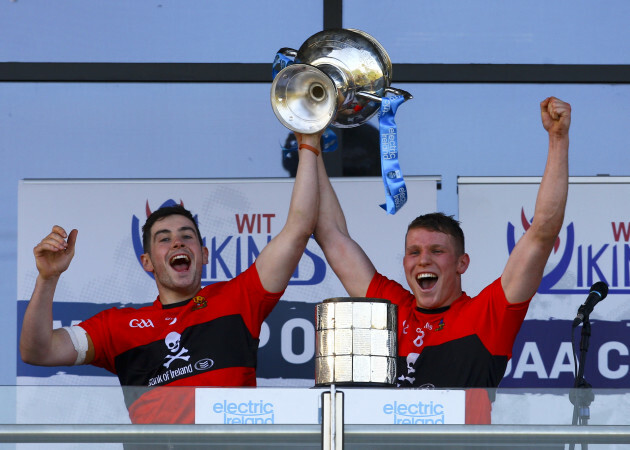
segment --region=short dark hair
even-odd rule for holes
[[[180,215],[190,219],[194,225],[199,241],[203,246],[203,241],[197,222],[190,211],[183,206],[178,204],[167,206],[161,207],[150,214],[142,228],[142,239],[144,252],[148,253],[151,241],[151,228],[159,220],[172,215]]]
[[[460,224],[453,216],[448,216],[440,212],[421,215],[417,217],[410,223],[407,229],[407,233],[412,229],[416,229],[420,228],[443,233],[452,236],[455,241],[456,250],[461,254],[465,254],[465,242],[463,230],[461,229]]]

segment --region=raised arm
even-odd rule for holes
[[[23,322],[20,340],[20,351],[23,361],[30,364],[47,366],[68,365],[73,365],[77,358],[77,352],[67,331],[60,329],[53,330],[52,304],[55,291],[60,276],[68,267],[74,255],[77,234],[77,230],[72,230],[69,236],[62,227],[54,226],[50,234],[43,239],[33,250],[37,268],[39,272],[33,293],[26,310]],[[93,356],[93,350],[91,342],[88,336],[88,356],[84,362],[88,363]]]
[[[535,294],[541,282],[545,266],[563,223],[568,190],[568,164],[569,130],[571,118],[571,109],[570,105],[554,97],[549,97],[540,103],[543,125],[549,136],[549,145],[546,165],[537,196],[533,220],[530,227],[517,243],[508,260],[502,276],[502,284],[507,300],[511,303],[519,303],[527,300]]]
[[[286,223],[278,235],[273,238],[261,252],[256,260],[256,267],[263,286],[268,292],[280,292],[286,288],[313,232],[317,218],[319,199],[317,180],[317,160],[322,158],[315,153],[321,153],[320,140],[320,134],[313,135],[297,135],[299,143],[309,146],[316,151],[305,148],[299,148],[299,162],[295,180]]]
[[[350,236],[347,227],[345,216],[329,179],[322,158],[318,162],[318,174],[320,198],[318,219],[314,237],[322,249],[329,264],[343,285],[349,295],[353,297],[364,297],[375,272],[373,264],[363,250]]]

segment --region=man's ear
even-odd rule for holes
[[[145,271],[149,272],[153,272],[154,268],[149,255],[148,253],[145,253],[140,256],[142,264],[143,267]]]
[[[465,273],[468,267],[470,262],[470,258],[468,254],[466,253],[465,253],[459,257],[457,273],[461,275]]]
[[[203,248],[202,246],[202,256],[203,254],[202,263],[204,264],[208,264],[209,260],[209,252],[208,248],[204,246]]]

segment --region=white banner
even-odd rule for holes
[[[630,202],[630,177],[571,177],[568,200],[563,228],[549,259],[542,284],[533,300],[514,348],[514,353],[501,387],[572,387],[574,373],[571,325],[580,305],[585,301],[591,286],[599,280],[609,285],[608,297],[597,305],[590,317],[592,326],[585,377],[595,387],[630,388],[630,344],[630,304],[628,300],[630,292]],[[471,263],[463,278],[463,287],[468,294],[475,295],[485,286],[500,276],[513,245],[531,224],[540,178],[463,177],[458,180],[459,204],[459,217],[466,236],[466,251],[471,255]],[[573,339],[578,353],[581,330],[578,326]]]

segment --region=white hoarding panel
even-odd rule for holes
[[[249,424],[253,425],[278,424],[320,424],[320,407],[322,390],[312,389],[280,388],[267,389],[263,388],[231,388],[227,389],[215,388],[198,388],[195,392],[195,424]]]
[[[344,393],[344,423],[349,424],[391,424],[400,425],[411,424],[415,425],[436,424],[465,424],[465,390],[397,389],[370,389],[369,394],[363,389],[345,389],[339,387]]]

